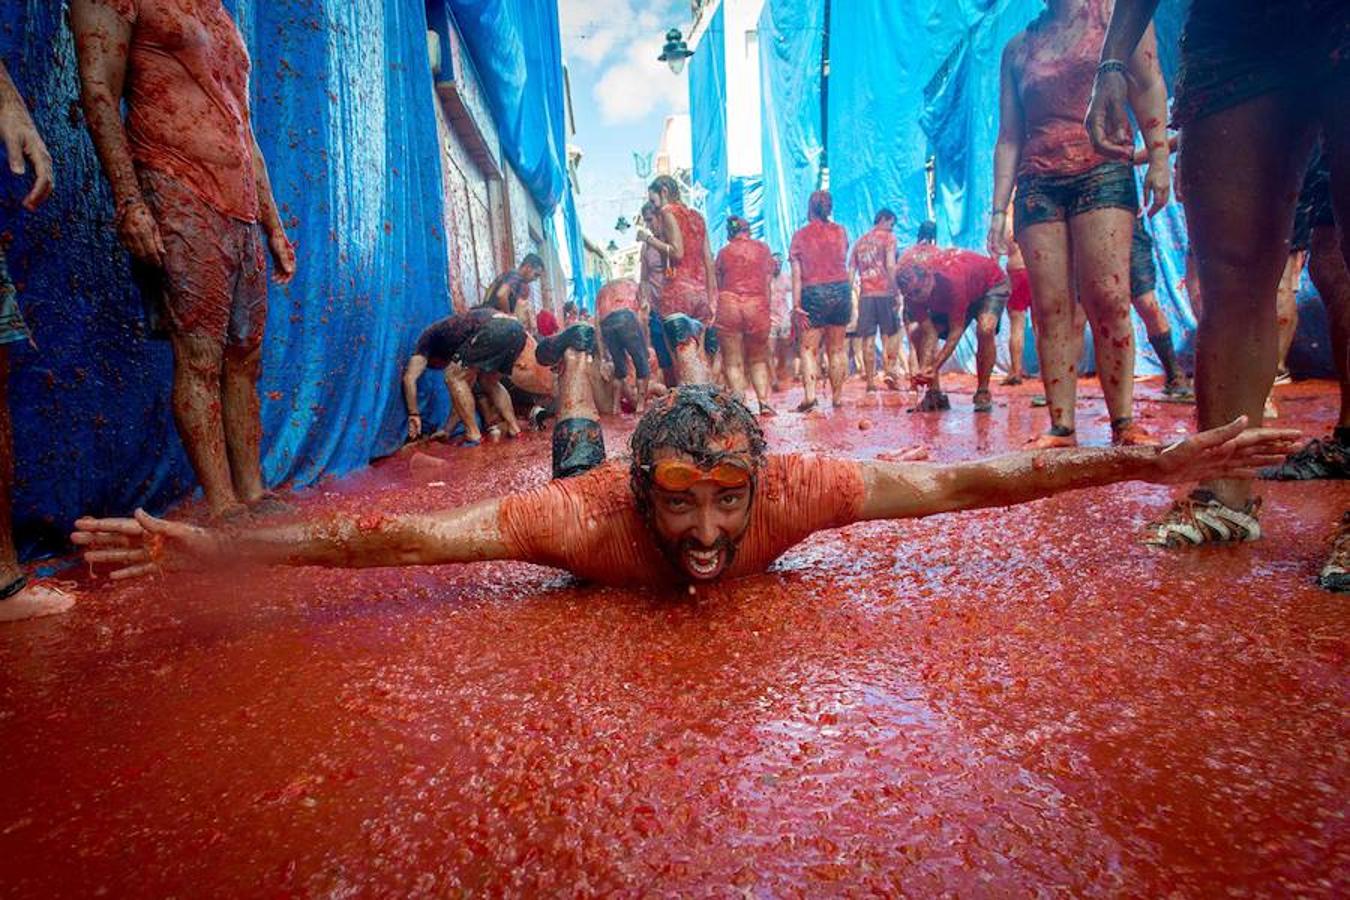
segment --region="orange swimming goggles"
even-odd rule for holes
[[[752,468],[748,462],[735,459],[725,459],[706,469],[685,460],[672,458],[661,460],[647,468],[655,485],[663,490],[674,492],[686,491],[699,482],[709,482],[720,488],[741,488],[749,484],[752,478]]]

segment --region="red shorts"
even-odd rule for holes
[[[174,333],[210,338],[224,345],[253,348],[261,344],[267,315],[266,265],[258,224],[235,219],[212,208],[175,179],[146,168],[138,172],[145,200],[158,226],[165,248],[163,270],[140,269],[158,284],[142,286],[159,296],[150,297]]]
[[[663,318],[678,314],[684,314],[706,325],[712,321],[713,313],[709,301],[706,287],[688,281],[668,280],[663,286],[660,299],[660,313]]]
[[[724,290],[719,295],[716,323],[719,332],[728,332],[767,337],[771,327],[769,303],[767,295],[740,294]]]
[[[1031,308],[1031,290],[1028,272],[1026,268],[1014,268],[1008,270],[1011,287],[1011,295],[1006,308],[1010,311],[1025,311]]]

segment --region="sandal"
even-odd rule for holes
[[[809,401],[802,401],[795,409],[796,412],[801,413],[806,413],[816,409],[819,403],[818,399],[814,399]]]
[[[980,413],[988,413],[993,411],[992,395],[989,390],[977,390],[973,396],[973,412]]]

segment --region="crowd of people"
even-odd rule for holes
[[[1345,478],[1350,435],[1350,239],[1339,225],[1350,212],[1350,14],[1338,0],[1193,2],[1172,120],[1180,129],[1179,174],[1194,249],[1188,282],[1200,321],[1193,395],[1155,295],[1154,260],[1139,209],[1156,214],[1173,192],[1167,97],[1150,20],[1156,0],[1056,0],[1004,49],[987,254],[938,244],[936,223],[924,222],[913,245],[900,250],[894,212],[883,207],[856,243],[834,219],[831,193],[815,191],[783,260],[738,216],[726,221],[726,245],[714,255],[707,221],[684,201],[676,178],[656,177],[642,209],[640,275],[604,285],[591,315],[569,302],[558,316],[530,299],[546,265],[533,253],[489,284],[479,303],[426,326],[402,371],[408,440],[457,435],[467,447],[553,421],[553,482],[543,488],[435,514],[381,517],[375,524],[343,521],[264,522],[291,507],[265,490],[259,469],[259,354],[266,317],[266,256],[275,281],[289,281],[297,267],[249,121],[246,50],[227,12],[153,0],[71,0],[84,114],[116,202],[115,226],[174,351],[173,413],[207,503],[204,525],[153,518],[79,520],[73,539],[92,565],[112,564],[116,578],[225,562],[370,566],[517,559],[554,565],[603,583],[698,583],[760,571],[810,532],[862,520],[905,518],[1016,502],[1122,480],[1202,484],[1148,527],[1145,541],[1170,548],[1259,538],[1259,504],[1250,487],[1258,469],[1286,479]],[[819,410],[825,381],[836,410],[852,364],[869,391],[915,389],[917,414],[951,410],[940,380],[963,335],[975,326],[975,415],[992,411],[997,333],[1006,314],[1011,328],[1005,385],[1021,382],[1026,313],[1030,310],[1049,426],[1020,454],[944,466],[768,454],[761,422],[779,415],[773,398],[799,379],[799,415]],[[1294,451],[1295,432],[1260,428],[1290,326],[1280,310],[1302,244],[1330,315],[1343,401],[1335,434]],[[1134,419],[1134,307],[1165,371],[1165,394],[1197,403],[1200,433],[1164,447]],[[24,578],[10,540],[8,408],[0,406],[0,582],[0,618],[19,618],[67,609],[71,598]],[[51,161],[18,93],[0,68],[0,131],[12,171],[37,173],[25,206],[33,209],[51,189]],[[1086,322],[1111,423],[1111,448],[1079,449],[1074,410]],[[424,427],[419,383],[427,369],[442,371],[454,411],[437,432]],[[625,410],[640,416],[627,461],[607,461],[601,417]],[[1350,589],[1350,513],[1320,579],[1329,589]],[[12,288],[0,266],[0,343],[26,337]],[[1131,167],[1146,165],[1142,205]],[[189,25],[200,41],[171,41]]]

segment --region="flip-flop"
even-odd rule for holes
[[[988,413],[993,411],[992,395],[990,391],[976,391],[973,397],[973,411],[977,413]],[[980,400],[983,395],[983,401]]]
[[[806,413],[816,409],[819,403],[818,399],[808,401],[804,401],[795,408],[795,411],[799,413]]]

